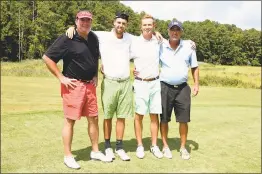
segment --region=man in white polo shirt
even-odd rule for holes
[[[158,115],[162,113],[161,102],[161,92],[159,76],[159,58],[160,44],[153,34],[155,26],[155,21],[151,15],[146,14],[142,17],[141,22],[141,28],[142,34],[132,41],[132,56],[134,59],[134,63],[136,70],[137,76],[136,74],[134,82],[135,106],[135,119],[134,121],[135,133],[137,141],[137,145],[136,156],[139,158],[144,158],[145,154],[144,151],[144,147],[142,141],[142,133],[143,125],[142,121],[144,116],[149,112],[151,121],[150,125],[151,135],[151,144],[150,151],[158,158],[162,158],[163,154],[162,153],[157,145],[157,141],[159,126],[159,122]]]
[[[164,41],[161,47],[160,55],[161,71],[160,75],[161,87],[162,111],[160,115],[161,120],[160,127],[163,145],[163,151],[170,151],[168,147],[167,139],[168,129],[168,123],[171,119],[172,110],[174,109],[175,114],[176,118],[176,122],[179,122],[179,130],[181,141],[180,150],[180,154],[183,159],[189,159],[190,155],[185,147],[187,138],[188,130],[188,122],[190,122],[191,93],[191,88],[187,85],[188,75],[188,68],[191,67],[191,70],[194,81],[193,92],[193,96],[197,96],[199,89],[199,72],[196,54],[196,51],[190,47],[188,42],[181,39],[181,37],[183,30],[182,23],[178,21],[171,21],[168,28],[169,41]]]

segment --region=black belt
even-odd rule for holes
[[[75,79],[82,82],[86,83],[90,83],[92,81],[90,80],[79,79],[75,78],[69,77],[66,75],[64,76],[70,79]]]
[[[179,89],[181,89],[188,85],[185,81],[184,83],[177,85],[171,85],[162,81],[162,83],[163,83],[172,88]]]
[[[145,81],[153,81],[159,79],[159,76],[158,76],[154,78],[143,79],[138,77],[135,77],[136,80]]]
[[[79,81],[86,83],[90,83],[92,81],[90,80],[76,79]]]

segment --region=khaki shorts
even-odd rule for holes
[[[125,80],[112,80],[107,78],[103,78],[101,85],[101,91],[102,105],[104,113],[104,119],[111,119],[115,114],[117,118],[125,118],[132,117],[134,113],[133,112],[133,100],[132,85],[129,79],[129,78]]]
[[[62,83],[61,86],[61,96],[63,99],[63,106],[64,114],[65,118],[68,118],[74,120],[79,120],[82,116],[89,117],[98,116],[98,108],[97,104],[96,87],[92,84],[79,81],[78,81],[74,83],[78,84],[77,85],[76,88],[72,89],[72,88],[67,89]]]

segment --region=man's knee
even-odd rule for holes
[[[91,124],[98,124],[98,116],[93,116],[95,117],[87,117],[88,123]]]
[[[136,113],[135,116],[135,120],[140,121],[142,121],[144,116],[140,114]]]
[[[73,127],[75,123],[75,120],[69,119],[70,118],[65,118],[64,121],[64,126],[69,127]]]
[[[125,124],[125,118],[117,118],[117,123],[120,124],[118,123],[122,124]]]

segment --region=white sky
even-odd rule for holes
[[[170,20],[174,18],[178,19],[182,22],[187,21],[203,21],[207,19],[218,22],[222,24],[234,24],[238,27],[242,29],[249,29],[254,28],[261,31],[261,1],[119,1],[122,3],[132,8],[135,12],[139,12],[144,11],[150,14],[155,18],[163,20]]]

